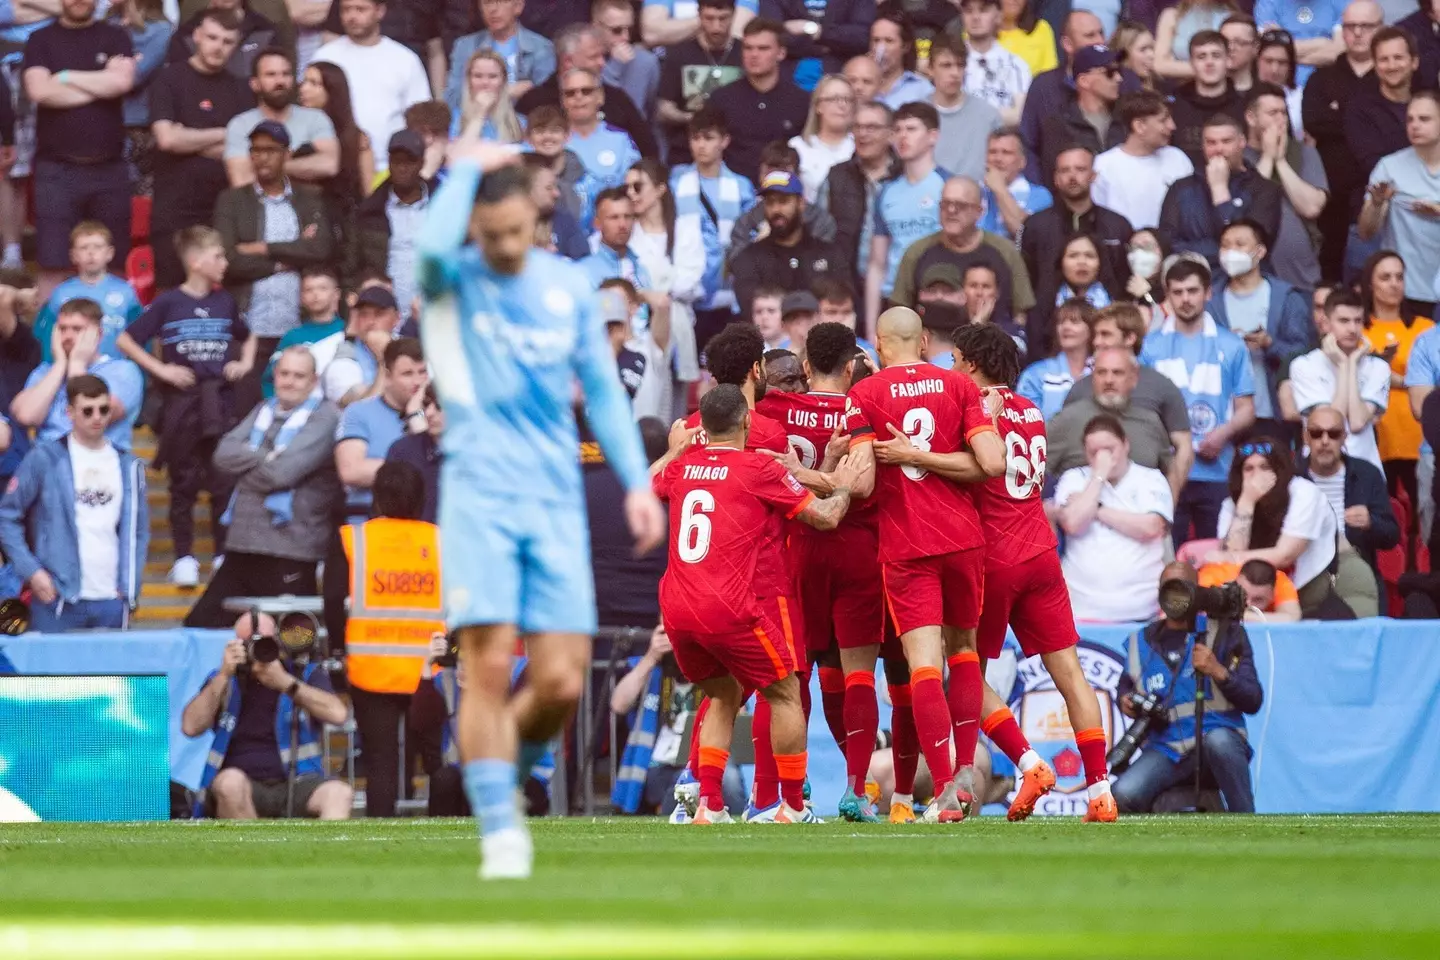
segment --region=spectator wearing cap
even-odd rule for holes
[[[126,141],[122,102],[135,83],[136,66],[131,35],[115,24],[95,20],[94,0],[66,0],[57,21],[31,34],[25,44],[22,72],[24,95],[36,105],[34,183],[38,203],[36,221],[42,295],[59,284],[70,265],[70,231],[83,220],[98,220],[110,228],[118,262],[123,263],[129,249],[131,187],[123,154]]]
[[[760,184],[760,156],[765,145],[777,140],[786,141],[802,132],[810,108],[809,96],[792,82],[781,68],[785,55],[785,29],[780,23],[757,18],[746,24],[743,33],[742,77],[712,93],[707,103],[724,115],[731,141],[725,153],[725,163],[736,172]],[[913,45],[909,57],[914,58]]]
[[[320,379],[324,397],[343,409],[354,403],[377,395],[384,386],[381,361],[384,351],[395,338],[398,322],[398,305],[392,293],[381,284],[372,284],[360,290],[352,305],[347,327],[332,351],[333,358],[326,366]]]
[[[329,265],[333,255],[333,235],[320,189],[292,182],[286,173],[291,137],[285,125],[275,120],[263,120],[250,133],[250,162],[256,181],[224,191],[216,202],[215,225],[222,237],[227,260],[226,287],[234,297],[257,343],[254,368],[237,386],[236,407],[245,410],[258,404],[261,398],[260,379],[282,336],[300,323],[300,272],[307,267]]]
[[[747,247],[768,232],[764,203],[750,202],[742,215],[734,219],[731,229],[727,258],[732,261]],[[771,174],[779,172],[800,176],[800,157],[796,148],[785,142],[777,141],[766,146],[761,155],[760,166],[760,182],[764,183]],[[803,223],[810,235],[827,242],[838,239],[839,229],[836,221],[820,202],[813,203],[807,200],[804,208]]]
[[[1197,162],[1196,173],[1175,182],[1167,192],[1161,209],[1159,228],[1175,252],[1193,252],[1206,257],[1212,272],[1219,270],[1219,239],[1226,226],[1239,219],[1249,219],[1260,225],[1267,237],[1275,237],[1279,229],[1284,195],[1280,186],[1262,176],[1245,158],[1247,140],[1245,122],[1225,113],[1217,113],[1204,121],[1203,160]]]
[[[1017,130],[1011,127],[994,131],[988,137],[985,168],[982,188],[984,211],[979,222],[981,229],[1015,241],[1030,215],[1050,207],[1054,203],[1052,193],[1044,186],[1025,177],[1025,150]]]
[[[771,172],[761,183],[760,189],[768,232],[764,237],[749,245],[732,260],[730,265],[737,300],[747,312],[758,288],[768,286],[787,291],[809,290],[817,280],[833,276],[844,277],[846,259],[835,242],[824,241],[811,234],[804,222],[805,203],[801,181],[797,175],[789,172]]]
[[[1121,69],[1115,52],[1103,45],[1084,46],[1074,54],[1072,82],[1076,96],[1056,113],[1045,118],[1040,129],[1039,154],[1043,169],[1053,171],[1059,153],[1071,147],[1084,146],[1096,155],[1118,146],[1125,141],[1127,133],[1124,123],[1112,120],[1112,112],[1120,94]]]
[[[346,489],[344,515],[346,523],[363,522],[369,518],[375,477],[393,444],[409,433],[427,432],[429,423],[423,408],[425,387],[429,381],[426,364],[418,339],[405,337],[394,340],[385,347],[382,359],[379,390],[372,396],[352,403],[343,410],[335,438],[334,458],[339,477]]]
[[[939,231],[912,243],[901,259],[895,275],[895,286],[890,299],[896,304],[913,307],[920,301],[919,290],[937,283],[963,288],[964,271],[976,263],[990,266],[999,282],[996,310],[1005,317],[1019,317],[1036,305],[1025,266],[1013,243],[1001,236],[980,229],[981,193],[979,185],[969,177],[953,177],[945,182],[939,200]],[[940,266],[950,266],[952,270],[935,271]]]
[[[819,303],[816,297],[808,290],[796,290],[786,294],[781,303],[782,324],[788,343],[788,349],[803,361],[808,334],[818,321]]]
[[[400,130],[388,141],[389,173],[372,194],[360,203],[353,214],[354,222],[348,233],[350,248],[346,255],[345,276],[352,286],[358,273],[367,270],[377,271],[392,278],[402,321],[410,319],[418,292],[415,287],[416,267],[415,243],[436,183],[423,179],[421,174],[425,153],[423,138],[412,130]]]

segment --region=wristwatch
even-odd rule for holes
[[[820,33],[820,24],[814,21],[807,21],[802,28],[804,33],[808,36],[813,38]]]

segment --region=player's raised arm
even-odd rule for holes
[[[483,175],[518,162],[518,153],[504,145],[476,140],[458,140],[450,147],[450,164],[446,178],[428,206],[426,218],[417,238],[419,280],[422,292],[428,296],[436,296],[453,286],[453,265],[460,250],[467,240],[473,207]]]
[[[651,479],[632,409],[616,372],[614,358],[606,339],[593,296],[583,296],[577,304],[578,340],[573,365],[585,393],[587,418],[607,460],[627,489],[625,505],[626,516],[639,553],[649,552],[663,540],[665,533],[664,514],[651,487]]]

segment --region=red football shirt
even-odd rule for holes
[[[997,567],[1018,564],[1057,548],[1057,540],[1044,512],[1041,494],[1045,478],[1047,444],[1044,420],[1040,410],[1033,402],[1004,387],[995,387],[1004,402],[996,422],[1006,449],[1006,473],[976,486],[976,500],[987,542],[987,565]]]
[[[848,395],[847,426],[854,443],[893,439],[891,424],[910,437],[911,443],[921,449],[942,453],[959,452],[973,435],[996,429],[985,413],[978,387],[966,376],[925,362],[887,367],[856,384]],[[877,464],[875,499],[878,503],[881,561],[897,561],[944,554],[984,546],[985,539],[972,495],[966,487],[916,467]]]
[[[750,431],[747,437],[746,449],[752,451],[766,449],[781,453],[785,452],[787,448],[786,432],[779,423],[756,410],[752,410]],[[685,420],[686,428],[700,427],[701,423],[700,413],[696,411]],[[705,433],[702,429],[696,437],[695,443],[701,445],[709,442]]]
[[[756,531],[773,530],[778,534],[784,520],[797,516],[814,497],[780,465],[765,455],[727,448],[693,448],[667,466],[652,482],[657,496],[671,502],[668,567],[660,586],[661,605],[667,629],[716,634],[747,630],[760,614],[759,597],[768,595],[757,581],[765,552],[775,546]]]
[[[846,431],[845,415],[846,397],[841,394],[811,392],[802,394],[770,390],[757,405],[757,411],[778,422],[786,432],[789,446],[795,450],[802,465],[815,470],[823,463],[826,448],[836,428]],[[862,524],[872,527],[877,523],[874,497],[853,501],[841,525]],[[803,529],[806,534],[825,535],[807,526]]]

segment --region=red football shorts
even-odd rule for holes
[[[802,536],[792,539],[792,558],[796,565],[796,592],[801,614],[804,644],[813,657],[834,648],[849,649],[882,643],[885,618],[881,571],[877,556],[878,540],[875,530],[859,527],[843,527],[835,535],[821,537]]]
[[[940,555],[883,563],[885,597],[896,632],[901,635],[925,626],[942,625],[962,629],[974,629],[979,623],[985,574],[983,547]]]
[[[977,648],[981,658],[990,659],[998,656],[1006,638],[1007,626],[1013,629],[1025,655],[1030,656],[1057,651],[1077,644],[1079,640],[1059,557],[1055,550],[1048,550],[1020,564],[987,568],[984,583],[984,603],[977,636]]]
[[[695,683],[729,674],[748,689],[763,689],[796,671],[796,663],[792,648],[786,641],[783,630],[767,615],[763,615],[747,630],[716,634],[686,631],[670,632],[669,636],[678,667],[686,679]]]

